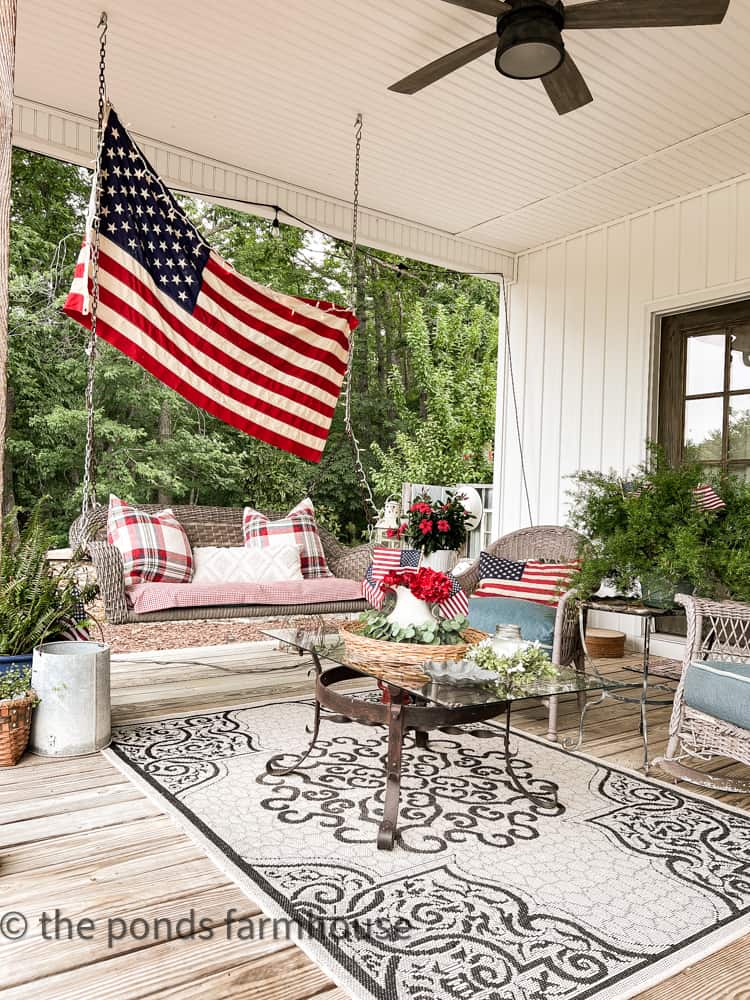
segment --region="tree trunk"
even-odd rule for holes
[[[0,509],[5,507],[6,486],[4,482],[7,417],[8,286],[10,222],[13,101],[16,17],[16,0],[0,0]]]
[[[13,468],[12,457],[6,446],[6,442],[11,430],[15,405],[15,400],[13,386],[9,384],[6,387],[6,416],[5,433],[3,443],[3,457],[2,480],[3,484],[2,503],[2,514],[3,520],[15,507],[15,498],[13,484]]]
[[[172,434],[171,415],[169,399],[165,398],[162,403],[160,413],[158,427],[158,441],[162,444],[170,440]],[[173,502],[173,493],[159,487],[157,495],[157,504],[168,506]]]

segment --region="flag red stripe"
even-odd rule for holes
[[[158,296],[130,271],[107,253],[100,252],[100,268],[110,273],[154,308],[168,325],[189,344],[221,364],[230,372],[238,366],[237,360],[202,337],[185,324],[160,300]],[[308,394],[285,382],[271,378],[247,366],[243,366],[243,376],[260,386],[316,411],[329,419],[336,407],[315,396]],[[267,351],[227,327],[221,328],[222,324],[214,317],[209,317],[206,321],[200,320],[220,337],[234,344],[260,360],[275,366],[278,360]],[[311,372],[290,364],[289,374],[309,383]],[[320,376],[318,388],[331,393],[335,398],[339,388]],[[175,353],[180,349],[160,334],[158,342],[171,353]],[[235,395],[237,390],[230,386],[230,395]]]
[[[323,349],[319,348],[297,336],[269,325],[258,317],[242,309],[224,296],[204,280],[201,293],[212,300],[224,311],[246,326],[254,328],[284,347],[290,347],[298,353],[326,364],[342,376],[346,370],[346,361]],[[207,323],[212,314],[197,304],[192,313],[199,322]]]
[[[298,326],[303,326],[318,334],[339,344],[344,350],[348,352],[348,339],[343,331],[339,330],[303,313],[293,310],[263,293],[246,279],[230,268],[224,265],[212,254],[208,257],[206,268],[240,294],[283,319]],[[354,329],[358,321],[352,316],[349,322],[350,329]]]
[[[287,410],[283,410],[269,401],[253,395],[233,385],[202,366],[197,360],[178,347],[174,342],[167,339],[161,329],[155,326],[139,311],[119,297],[107,285],[100,285],[99,299],[102,306],[107,306],[122,316],[179,361],[202,380],[233,399],[270,416],[281,422],[297,428],[314,437],[325,437],[325,430],[319,426]]]
[[[234,411],[220,404],[174,374],[171,370],[160,364],[157,360],[99,317],[97,323],[97,333],[106,341],[136,362],[165,384],[193,403],[226,423],[267,443],[313,462],[319,462],[323,449],[313,449],[294,439],[284,437],[267,427],[244,418]]]

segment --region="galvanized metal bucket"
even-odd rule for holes
[[[37,755],[66,757],[92,754],[109,745],[111,740],[110,651],[108,646],[92,641],[62,641],[43,644],[33,651],[32,685],[41,701],[34,712],[29,749]]]

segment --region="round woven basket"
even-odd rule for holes
[[[622,658],[625,653],[625,642],[626,636],[624,632],[606,629],[588,628],[586,632],[586,646],[591,657],[596,658]]]
[[[36,693],[30,689],[23,697],[0,701],[0,767],[14,766],[20,759],[26,749],[29,740],[33,708],[37,699]]]
[[[455,645],[430,645],[410,643],[396,643],[362,636],[363,623],[352,621],[339,626],[339,632],[343,641],[348,662],[354,666],[361,666],[378,678],[396,684],[400,682],[423,684],[429,679],[419,668],[426,660],[458,660],[464,657],[469,647],[487,638],[487,633],[468,627],[461,631],[461,637],[464,641]]]

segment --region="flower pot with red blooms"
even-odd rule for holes
[[[444,573],[450,570],[455,563],[458,551],[465,543],[467,535],[466,525],[470,518],[470,512],[465,509],[461,498],[449,490],[445,501],[434,501],[426,494],[417,496],[409,509],[406,534],[411,545],[423,553],[422,564]]]
[[[384,589],[395,592],[396,604],[386,619],[388,623],[402,627],[429,625],[434,624],[436,620],[433,609],[450,595],[452,585],[448,577],[427,567],[422,567],[415,572],[392,571],[385,576],[382,583]]]

